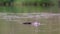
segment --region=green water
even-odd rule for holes
[[[57,0],[51,0],[53,1],[55,5],[50,7],[46,7],[36,6],[22,6],[24,7],[19,6],[15,6],[9,7],[5,6],[4,8],[4,6],[0,6],[0,12],[7,12],[20,13],[32,13],[36,12],[34,13],[45,12],[52,12],[56,13],[57,12],[58,14],[59,10],[58,12],[58,7]],[[20,3],[18,4],[25,2],[40,2],[42,0],[14,0],[14,3]]]

